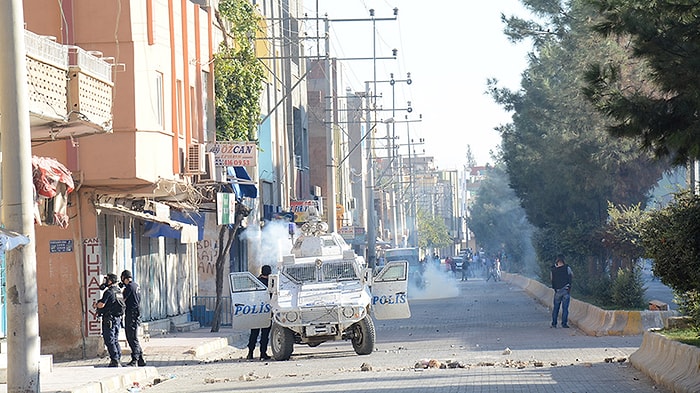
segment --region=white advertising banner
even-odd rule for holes
[[[230,141],[226,142],[206,143],[206,151],[215,155],[215,165],[224,167],[233,166],[253,167],[257,165],[257,146],[255,142]]]

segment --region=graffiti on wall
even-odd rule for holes
[[[198,274],[203,275],[215,275],[216,271],[215,267],[218,254],[218,242],[219,241],[205,238],[197,243]]]
[[[83,239],[84,272],[86,285],[85,286],[86,309],[85,312],[85,330],[88,336],[97,336],[101,335],[101,325],[97,315],[96,304],[101,299],[101,291],[99,287],[102,281],[101,268],[102,263],[99,239],[95,238]]]
[[[216,215],[208,212],[205,216],[204,235],[202,240],[197,243],[198,289],[197,296],[216,296],[216,261],[219,255],[219,232],[220,228],[216,223]],[[226,278],[228,266],[224,266],[224,273]],[[224,287],[228,280],[224,279]],[[225,287],[223,293],[227,293]]]

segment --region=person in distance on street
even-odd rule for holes
[[[260,360],[267,360],[271,358],[267,353],[271,325],[261,329],[251,329],[249,338],[247,359],[253,359],[253,354],[259,334],[260,336]],[[271,266],[269,265],[262,266],[261,273],[257,278],[266,286],[268,286],[269,276],[272,272]]]
[[[568,323],[568,308],[570,300],[570,293],[573,275],[571,268],[566,264],[562,255],[558,255],[555,264],[551,269],[551,275],[552,287],[556,293],[554,295],[551,328],[557,328],[557,320],[560,307],[562,310],[562,315],[561,326],[564,328],[569,328]]]
[[[131,361],[126,365],[144,367],[146,363],[143,357],[143,353],[138,336],[138,328],[141,323],[140,312],[140,304],[141,298],[139,285],[133,281],[132,273],[128,270],[124,270],[121,274],[121,285],[123,288],[123,295],[126,307],[124,318],[124,325],[126,338],[131,350]]]
[[[122,308],[123,300],[122,294],[117,285],[118,281],[116,274],[110,273],[105,276],[103,283],[100,285],[100,289],[104,291],[101,298],[96,304],[97,313],[101,320],[102,334],[105,346],[106,346],[110,357],[110,362],[108,367],[120,367],[121,348],[118,339],[119,331],[122,321],[122,316],[123,312]]]

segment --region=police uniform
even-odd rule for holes
[[[105,346],[106,346],[110,357],[110,367],[119,367],[119,363],[121,356],[121,349],[118,341],[119,333],[119,329],[122,321],[120,316],[114,315],[113,310],[120,307],[117,301],[118,288],[113,285],[107,288],[103,293],[102,298],[98,301],[104,305],[98,312],[102,318],[102,334]]]
[[[249,338],[248,347],[249,353],[248,351],[247,359],[253,359],[253,352],[259,336],[260,336],[260,356],[261,360],[266,360],[271,358],[267,353],[267,351],[271,326],[260,329],[251,329]],[[257,277],[267,288],[269,280],[268,277],[271,273],[271,267],[268,265],[263,265],[261,275]]]
[[[121,274],[122,283],[126,277],[132,281],[124,285],[123,295],[126,306],[124,321],[124,325],[126,338],[131,350],[131,362],[127,365],[132,366],[145,366],[146,364],[143,358],[143,354],[138,337],[138,328],[141,323],[140,314],[140,303],[141,299],[140,290],[138,284],[134,282],[130,271],[126,270]]]

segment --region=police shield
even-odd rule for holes
[[[401,319],[410,318],[410,311],[407,292],[408,286],[408,261],[393,261],[387,263],[383,269],[374,277],[371,289],[372,299],[371,309],[375,318],[379,320],[386,319]]]
[[[271,320],[271,307],[269,302],[270,298],[266,286],[253,275],[249,272],[236,272],[230,274],[231,301],[232,309],[232,325],[234,331],[242,331],[257,328],[261,328],[270,326]]]

